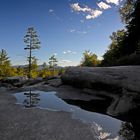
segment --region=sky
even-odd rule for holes
[[[103,54],[106,52],[111,41],[109,37],[113,32],[118,30],[124,28],[124,26],[120,19],[119,10],[120,5],[121,7],[122,0],[0,0],[0,50],[5,49],[8,53],[13,65],[19,65],[26,64],[26,58],[28,54],[24,49],[25,45],[23,39],[27,31],[27,28],[32,27],[36,30],[38,35],[41,42],[41,48],[33,53],[38,59],[38,63],[41,64],[44,62],[48,62],[48,59],[54,54],[58,60],[58,65],[63,66],[67,66],[78,65],[82,59],[82,54],[85,50],[89,50],[98,55],[99,59],[101,59]]]

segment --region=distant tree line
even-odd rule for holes
[[[48,66],[45,62],[41,65],[39,66],[41,67],[40,69],[36,58],[34,56],[32,59],[30,75],[30,78],[35,78],[40,77],[45,78],[59,75],[63,73],[64,71],[63,67],[61,70],[61,68],[57,68],[57,63],[56,65],[57,60],[55,56],[53,55],[52,55],[49,60],[49,64]],[[0,52],[0,79],[2,78],[14,76],[24,76],[28,77],[29,75],[29,67],[28,65],[22,66],[24,67],[18,66],[15,67],[11,65],[11,63],[10,58],[9,58],[7,53],[6,50],[2,49]]]

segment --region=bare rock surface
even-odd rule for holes
[[[66,73],[62,77],[62,82],[60,78],[53,78],[45,80],[41,79],[31,80],[24,80],[16,81],[11,83],[12,78],[8,79],[8,81],[0,81],[0,140],[63,140],[79,140],[83,139],[88,140],[96,140],[94,133],[90,126],[72,118],[70,113],[60,111],[56,112],[34,108],[35,109],[23,109],[20,105],[16,105],[16,100],[14,96],[12,96],[13,93],[18,92],[33,90],[52,91],[56,91],[58,96],[63,99],[79,100],[84,101],[97,100],[102,102],[107,97],[112,98],[112,101],[110,105],[107,110],[107,114],[117,116],[126,113],[140,106],[140,67],[134,67],[128,66],[130,67],[119,67],[97,68],[86,68],[74,67],[67,69]]]
[[[138,102],[135,102],[135,99],[139,98],[140,94],[140,66],[121,66],[119,67],[97,67],[93,68],[85,67],[71,67],[67,69],[65,73],[62,77],[62,81],[64,84],[71,85],[78,88],[82,89],[86,92],[90,94],[95,96],[104,95],[111,97],[113,99],[112,103],[108,109],[108,113],[116,116],[127,112],[135,108],[139,107],[139,106]]]
[[[16,105],[16,100],[14,96],[12,96],[12,92],[8,93],[11,91],[4,91],[0,90],[0,140],[79,140],[83,139],[88,140],[96,140],[94,137],[93,133],[90,126],[81,122],[77,120],[72,119],[71,114],[64,112],[60,111],[56,112],[34,108],[35,109],[23,109],[20,105]]]
[[[65,83],[67,83],[75,86],[79,86],[83,88],[94,88],[92,89],[98,88],[94,86],[94,83],[97,87],[97,84],[102,84],[116,87],[120,87],[133,91],[140,92],[140,66],[121,66],[119,67],[97,67],[93,68],[87,67],[71,67],[67,69],[65,73],[62,77],[62,81]],[[100,90],[101,89],[105,87],[100,86]]]
[[[58,87],[62,85],[62,82],[60,78],[56,78],[58,79],[51,79],[47,81],[47,84],[50,86],[54,87]]]

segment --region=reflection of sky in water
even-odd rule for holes
[[[72,112],[72,114],[73,118],[78,119],[79,121],[79,119],[86,123],[90,123],[91,124],[91,128],[90,129],[94,135],[98,136],[98,139],[100,140],[104,139],[105,140],[120,140],[122,139],[117,136],[121,126],[122,122],[122,121],[116,119],[109,116],[98,113],[87,111],[80,108],[76,106],[67,104],[67,103],[60,98],[59,98],[54,94],[57,92],[52,92],[36,91],[32,91],[32,93],[39,93],[39,96],[36,97],[41,99],[37,101],[39,102],[32,102],[37,104],[34,105],[35,108],[35,106],[39,108],[46,109],[54,111],[61,111]],[[23,105],[26,106],[25,101],[26,100],[30,101],[30,96],[24,95],[24,92],[19,92],[21,93],[16,93],[15,96],[16,98],[18,103]],[[113,138],[107,138],[109,137],[109,136]],[[112,137],[116,137],[114,138]],[[34,99],[35,101],[35,98]]]

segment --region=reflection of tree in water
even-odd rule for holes
[[[27,97],[26,98],[23,103],[25,107],[25,108],[29,108],[36,107],[40,100],[39,96],[41,95],[38,93],[34,93],[30,90],[30,91],[23,94]]]
[[[125,139],[123,140],[134,140],[135,139],[135,135],[133,131],[133,129],[131,123],[126,122],[122,122],[121,128],[119,132],[119,135],[123,138]]]

